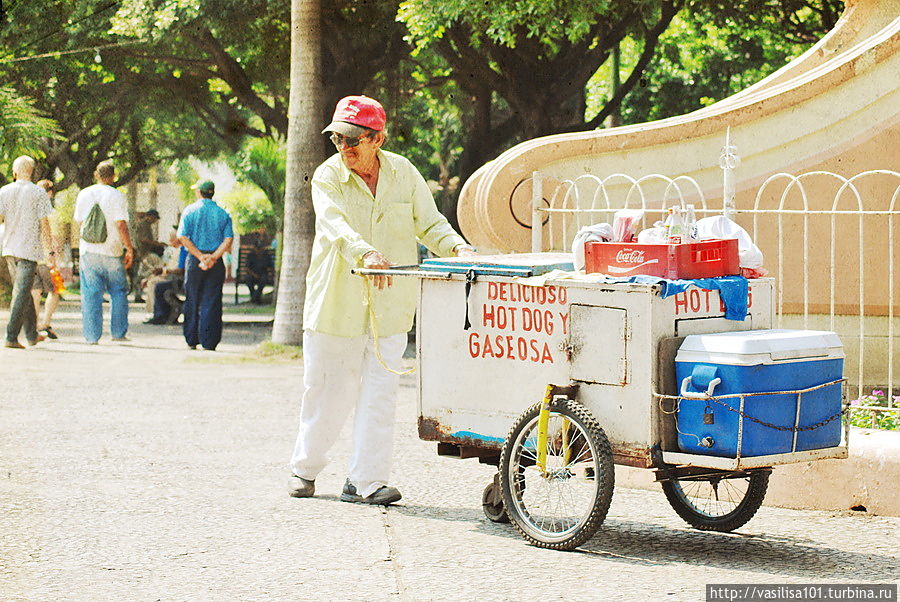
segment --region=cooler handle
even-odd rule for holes
[[[708,399],[712,397],[715,387],[722,382],[721,378],[717,377],[709,381],[709,382],[706,392],[693,392],[688,390],[692,380],[692,376],[687,376],[682,380],[681,389],[681,397],[691,399]]]

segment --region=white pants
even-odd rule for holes
[[[299,432],[291,460],[292,473],[308,480],[314,480],[327,463],[327,453],[336,440],[351,410],[355,408],[353,433],[354,449],[349,466],[349,478],[360,496],[366,497],[388,483],[391,468],[395,409],[400,376],[386,370],[375,355],[375,341],[369,336],[339,337],[306,330],[303,339],[304,367],[304,391],[301,404]],[[398,371],[407,341],[406,333],[379,338],[378,343],[385,364]]]

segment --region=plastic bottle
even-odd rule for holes
[[[686,238],[686,242],[697,242],[699,239],[695,209],[694,205],[688,204],[686,207],[684,219],[684,225]]]
[[[685,242],[685,236],[684,223],[680,209],[680,207],[676,206],[669,209],[669,214],[666,221],[667,238],[668,244],[680,244]]]

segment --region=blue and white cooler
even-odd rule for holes
[[[839,337],[833,332],[801,330],[772,329],[687,336],[676,354],[676,372],[681,392],[677,410],[678,444],[682,452],[737,458],[740,428],[740,456],[760,456],[834,447],[841,443],[843,348]],[[773,395],[740,395],[768,392]],[[783,393],[787,391],[804,391],[800,393]],[[741,399],[745,405],[741,414]]]

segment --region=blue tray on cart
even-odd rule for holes
[[[526,277],[541,275],[554,270],[561,270],[570,271],[574,269],[573,259],[571,253],[519,253],[515,254],[484,255],[473,257],[437,258],[424,260],[420,266],[421,270],[448,273],[468,273],[472,270],[478,275],[517,276]]]

